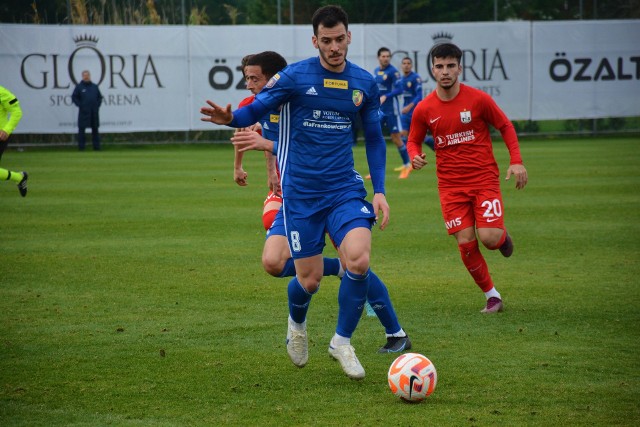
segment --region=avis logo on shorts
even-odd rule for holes
[[[461,217],[457,217],[453,219],[448,221],[445,221],[446,228],[449,229],[450,229],[456,226],[460,226],[462,224]]]

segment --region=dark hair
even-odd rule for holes
[[[389,48],[385,47],[382,47],[378,49],[377,53],[377,57],[381,57],[379,56],[384,52],[391,52]]]
[[[412,64],[413,64],[413,60],[408,56],[404,56],[406,57],[403,57],[401,61],[404,62],[402,61],[407,60]]]
[[[332,28],[342,23],[348,31],[348,16],[342,7],[335,5],[327,5],[316,10],[312,18],[312,22],[314,34],[317,36],[319,26],[322,25],[328,28]]]
[[[245,66],[260,66],[264,75],[269,79],[275,75],[279,71],[283,69],[288,65],[286,61],[279,53],[272,51],[265,51],[249,56]]]
[[[436,58],[445,58],[452,57],[456,59],[459,65],[462,57],[462,52],[455,44],[449,43],[442,43],[436,45],[431,49],[430,53],[432,66]]]
[[[241,70],[244,78],[245,74],[245,68],[247,65],[248,60],[254,55],[252,54],[248,54],[241,59]]]

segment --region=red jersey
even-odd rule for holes
[[[251,96],[245,98],[238,104],[238,108],[241,108],[252,103],[254,101],[255,97],[255,95],[251,95]],[[262,135],[262,131],[260,128],[257,132],[261,135]]]
[[[255,97],[255,95],[251,95],[251,96],[245,98],[239,103],[238,108],[240,108],[250,104],[254,101]]]
[[[492,186],[499,186],[499,170],[493,153],[490,135],[489,124],[499,130],[510,153],[510,164],[523,164],[515,130],[509,119],[488,94],[472,87],[460,83],[460,90],[456,97],[449,101],[442,101],[434,90],[416,106],[411,123],[407,146],[410,158],[422,153],[422,144],[428,130],[433,135],[436,160],[436,171],[439,188],[484,188]]]

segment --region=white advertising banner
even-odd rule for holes
[[[534,68],[532,85],[534,89],[532,96],[532,120],[593,118],[604,117],[627,117],[640,115],[640,21],[566,21],[562,22],[536,22],[533,27],[533,54]]]
[[[312,30],[310,26],[245,26],[225,27],[198,26],[189,28],[190,73],[191,91],[193,98],[189,128],[196,130],[210,130],[216,128],[224,128],[200,120],[199,108],[205,105],[207,99],[222,105],[231,104],[234,109],[240,101],[251,94],[245,87],[240,63],[245,55],[269,50],[278,52],[290,63],[312,56],[317,54],[311,43]]]
[[[16,133],[76,133],[77,109],[71,102],[71,93],[84,68],[90,70],[105,99],[100,111],[102,132],[207,130],[221,128],[200,120],[199,108],[209,99],[220,104],[236,106],[247,95],[239,65],[244,55],[267,50],[279,51],[289,63],[317,55],[312,43],[312,25],[283,26],[51,26],[0,24],[0,83],[18,96],[25,113]],[[380,46],[391,49],[393,63],[398,69],[404,56],[412,57],[416,71],[423,77],[425,94],[436,88],[431,74],[428,53],[435,43],[446,40],[455,43],[463,49],[462,82],[489,92],[512,120],[532,120],[640,116],[640,21],[501,22],[386,25],[351,24],[352,42],[349,48],[349,60],[372,72],[378,64],[376,54]]]
[[[423,78],[423,91],[428,93],[435,89],[435,83],[431,74],[431,66],[428,54],[433,45],[440,42],[453,42],[463,50],[462,66],[463,72],[461,79],[463,83],[483,90],[492,95],[498,104],[512,120],[529,118],[530,78],[531,68],[530,23],[526,22],[507,23],[424,24],[390,25],[365,25],[366,35],[361,41],[354,37],[354,44],[364,43],[364,67],[371,71],[378,66],[377,51],[383,45],[392,51],[392,63],[400,70],[401,59],[406,56],[413,58],[414,70]]]
[[[71,95],[77,82],[81,80],[82,70],[90,70],[92,81],[98,84],[104,98],[100,111],[101,132],[119,132],[173,130],[185,130],[188,122],[189,104],[188,65],[186,27],[122,26],[62,26],[0,25],[0,84],[12,91],[19,98],[24,114],[16,133],[77,133],[77,107],[71,103]]]

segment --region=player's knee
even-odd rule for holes
[[[501,235],[501,233],[488,233],[484,235],[480,235],[479,238],[482,244],[488,249],[492,250],[497,249],[500,245],[499,246]]]
[[[348,259],[346,263],[347,265],[347,270],[355,274],[362,275],[366,273],[369,269],[370,261],[368,253],[364,253],[356,258]]]
[[[280,277],[281,274],[284,268],[284,262],[278,257],[271,256],[268,254],[263,254],[262,258],[262,262],[265,272],[272,276],[276,277]]]

